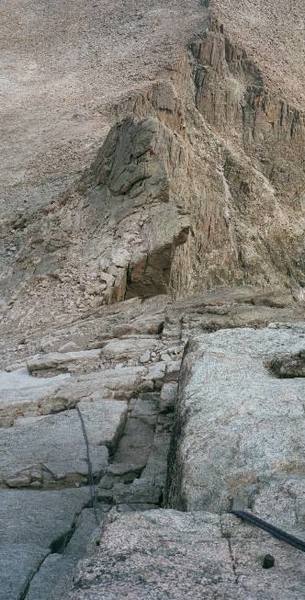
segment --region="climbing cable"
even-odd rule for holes
[[[86,447],[87,458],[88,468],[88,477],[90,493],[91,503],[93,509],[95,520],[99,527],[100,522],[98,516],[96,502],[96,493],[93,474],[92,464],[90,454],[89,442],[86,428],[83,416],[78,406],[75,406],[76,410],[78,414],[81,424],[82,431]]]
[[[272,536],[279,540],[284,542],[304,552],[305,552],[305,541],[302,540],[292,535],[256,516],[246,511],[240,510],[232,510],[231,513],[240,518],[250,523],[267,532]]]

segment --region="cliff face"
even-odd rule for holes
[[[226,28],[220,20],[224,12],[216,5],[202,8],[201,32],[197,32],[177,58],[173,57],[169,70],[161,69],[156,81],[121,97],[111,108],[111,120],[115,122],[92,162],[80,177],[51,203],[31,214],[24,212],[5,221],[2,229],[3,257],[3,274],[2,279],[4,319],[20,320],[29,326],[32,316],[24,314],[24,306],[30,297],[38,322],[84,310],[138,295],[145,297],[169,292],[175,297],[183,297],[211,287],[230,284],[279,285],[290,288],[301,298],[305,279],[304,230],[305,221],[304,184],[304,115],[298,103],[292,103],[289,93],[281,94],[267,67],[264,74],[261,58],[242,46],[243,35],[235,43],[233,27]]]
[[[304,179],[303,149],[304,145],[304,114],[269,89],[263,74],[253,60],[249,59],[244,49],[234,44],[218,21],[212,21],[203,40],[195,42],[191,47],[194,60],[195,106],[204,119],[204,125],[209,127],[209,146],[200,140],[200,148],[206,147],[206,159],[213,157],[214,185],[209,185],[213,178],[208,175],[200,190],[199,214],[194,219],[194,236],[191,242],[192,268],[196,270],[196,280],[195,287],[231,281],[245,281],[266,284],[281,281],[283,285],[302,286],[304,281],[304,201],[303,197]],[[217,145],[218,157],[210,151],[212,144]]]

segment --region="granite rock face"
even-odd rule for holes
[[[227,423],[227,434],[221,440],[215,431],[215,444],[222,442],[219,455],[242,500],[258,514],[302,536],[304,484],[300,474],[302,453],[289,442],[290,428],[294,427],[294,445],[301,443],[303,379],[301,375],[304,337],[303,308],[288,292],[245,288],[209,291],[191,300],[172,303],[166,296],[144,301],[133,299],[91,312],[86,317],[45,332],[44,328],[7,336],[0,344],[1,384],[1,526],[0,561],[8,575],[3,580],[3,600],[61,600],[70,590],[79,597],[123,597],[128,586],[137,597],[183,594],[192,597],[198,592],[226,598],[235,591],[242,598],[257,585],[263,557],[259,549],[266,539],[266,554],[274,553],[279,565],[279,575],[274,584],[274,598],[281,588],[291,595],[291,578],[282,584],[285,550],[265,536],[229,519],[237,529],[236,551],[248,556],[246,567],[240,567],[244,587],[236,587],[230,544],[222,524],[228,517],[211,512],[227,509],[227,499],[231,489],[217,499],[217,480],[212,472],[202,483],[199,462],[204,460],[199,446],[212,423]],[[183,462],[186,475],[198,469],[197,490],[190,489],[190,508],[205,508],[196,516],[201,520],[196,539],[210,539],[212,522],[216,541],[208,547],[203,545],[200,559],[208,561],[204,580],[190,574],[186,555],[191,516],[159,508],[167,503],[182,508],[179,485],[185,486],[185,477],[175,477]],[[149,539],[158,539],[147,551],[148,536],[141,541],[141,564],[149,571],[143,557],[152,555],[152,570],[159,569],[159,580],[138,575],[122,557],[122,539],[131,527],[138,541],[145,513],[153,509],[160,518],[158,529],[149,533]],[[238,419],[240,435],[248,436],[254,466],[264,471],[258,483],[240,481],[241,470],[250,467],[248,458],[241,467],[229,426],[229,416]],[[189,377],[188,364],[199,381],[184,417],[187,437],[177,431],[182,415],[182,394]],[[102,569],[98,552],[102,547],[113,567],[106,579],[95,579],[88,561],[78,568],[81,575],[74,575],[78,560],[89,554],[94,562],[94,573]],[[276,439],[263,449],[271,418],[285,421],[285,446]],[[218,383],[212,378],[206,402],[201,405],[201,378],[208,380],[220,360]],[[87,449],[77,408],[81,411],[86,430],[95,495],[93,507]],[[109,520],[104,530],[106,514],[112,507],[120,515],[117,526],[122,535],[117,535]],[[251,434],[264,419],[268,427],[261,430],[261,447],[259,451]],[[270,472],[265,469],[264,451],[268,459],[276,452],[279,459]],[[217,501],[201,506],[198,496],[206,498],[207,484]],[[216,400],[218,387],[221,396],[228,394],[229,406]],[[253,392],[247,409],[247,400],[251,380],[260,397]],[[302,578],[298,565],[292,573],[300,587]],[[117,581],[117,570],[126,562],[128,569],[120,574],[120,588]],[[130,545],[129,554],[132,563],[140,557]],[[173,587],[173,573],[180,572],[178,589]],[[258,588],[264,594],[268,582],[263,579]],[[185,455],[184,447],[189,442],[193,455]],[[112,546],[111,553],[104,538],[106,531]],[[235,386],[245,397],[240,405]],[[162,560],[159,555],[160,539],[164,540]],[[265,394],[274,401],[269,409]],[[235,452],[236,464],[227,459]],[[197,355],[198,344],[205,350]],[[246,408],[250,416],[242,418]],[[299,462],[293,463],[294,452]]]
[[[65,546],[65,539],[68,543],[78,515],[89,500],[88,490],[67,489],[62,491],[46,491],[40,492],[25,490],[0,490],[0,521],[1,536],[0,549],[1,579],[0,600],[13,600],[26,597],[29,586],[36,573],[55,547],[59,549]],[[45,584],[45,597],[47,598],[48,590]]]
[[[264,392],[268,380],[268,393],[277,385],[284,390],[290,404],[290,420],[300,418],[301,404],[295,397],[302,392],[302,377],[295,380],[290,376],[302,373],[303,306],[294,301],[290,293],[272,289],[262,291],[245,287],[207,292],[191,300],[173,303],[165,296],[143,301],[133,299],[89,312],[87,316],[47,331],[43,327],[28,331],[20,329],[19,336],[9,334],[0,342],[1,452],[0,461],[3,535],[0,550],[3,569],[10,565],[9,573],[3,583],[4,600],[61,600],[71,588],[89,598],[92,593],[121,596],[116,583],[109,579],[109,587],[72,582],[78,560],[104,546],[104,518],[113,506],[118,514],[129,514],[135,533],[143,517],[142,512],[163,506],[170,490],[172,505],[179,501],[174,498],[173,441],[184,444],[184,437],[176,434],[185,372],[190,361],[197,373],[207,370],[189,349],[204,339],[207,350],[218,338],[228,352],[238,352],[240,347],[250,376],[250,360],[253,382],[261,391],[261,401],[266,402]],[[302,535],[303,495],[302,479],[293,473],[283,479],[279,470],[278,480],[270,477],[261,482],[253,507],[256,512]],[[228,564],[221,584],[207,577],[203,588],[207,594],[213,589],[231,589],[232,566]],[[95,503],[93,508],[87,450],[77,407],[85,422],[95,492]],[[195,425],[198,429],[198,439],[187,432],[194,446],[204,434],[206,425],[198,416],[198,399],[192,398],[196,412]],[[219,523],[218,537],[210,557],[211,570],[218,570],[216,558],[218,544],[228,557],[228,542],[219,539]],[[162,597],[164,586],[172,593],[166,573],[162,571],[161,581],[150,593]],[[175,536],[175,525],[162,521],[159,536]],[[180,593],[194,594],[194,581],[190,577],[188,587],[181,583]],[[261,555],[257,556],[259,542],[254,541],[255,560],[261,569]],[[257,419],[257,404],[252,397],[252,420]],[[147,585],[142,589],[136,583],[136,593],[140,596],[147,593]],[[211,387],[211,402],[214,408],[216,388]],[[183,567],[172,558],[171,570]],[[203,512],[202,519],[220,519]],[[181,462],[177,452],[174,464],[177,469]],[[121,546],[121,538],[117,535],[112,542]],[[166,465],[171,444],[169,471]],[[124,531],[124,516],[118,526]],[[199,536],[207,536],[203,525]],[[85,579],[87,566],[81,567]],[[280,458],[286,448],[278,449]],[[128,584],[133,589],[134,584],[129,577]],[[187,469],[192,469],[183,455]],[[227,435],[228,453],[231,438]],[[175,549],[182,543],[177,538]],[[292,451],[289,447],[288,461]]]
[[[87,481],[88,469],[86,448],[83,436],[81,421],[76,410],[69,410],[53,415],[17,419],[14,426],[2,431],[0,443],[2,462],[0,466],[0,486],[6,485],[10,487],[40,487],[73,484]],[[79,402],[78,406],[85,424],[90,439],[92,468],[94,477],[103,474],[108,464],[108,448],[114,447],[124,426],[127,415],[127,403],[123,401],[119,402],[108,400],[97,400],[93,402]]]
[[[124,515],[110,515],[103,532],[102,544],[97,552],[79,565],[75,577],[75,590],[68,596],[69,600],[113,600],[117,598],[163,600],[202,599],[245,600],[251,598],[285,599],[296,600],[302,599],[304,580],[303,553],[282,545],[265,534],[242,525],[232,516],[220,516],[214,513],[198,512],[185,514],[174,510],[157,510],[143,513]],[[262,568],[265,554],[271,554],[275,559],[275,567],[268,569]]]
[[[13,335],[11,351],[7,339],[3,345],[1,355],[0,397],[1,401],[0,528],[1,600],[61,600],[73,583],[73,573],[79,559],[83,557],[96,527],[102,524],[106,514],[114,504],[119,512],[130,512],[158,507],[161,501],[166,479],[168,450],[173,421],[174,393],[184,345],[178,334],[169,338],[162,333],[167,299],[162,309],[143,306],[137,301],[128,301],[121,305],[121,310],[104,308],[99,316],[93,314],[79,325],[46,333],[32,331],[26,343],[17,345]],[[171,403],[164,414],[160,400],[162,390],[172,386]],[[44,347],[55,351],[44,352]]]
[[[241,498],[247,506],[255,509],[257,500],[263,507],[264,503],[260,496],[265,496],[269,487],[279,499],[291,485],[299,499],[301,512],[305,451],[303,441],[305,381],[302,376],[291,379],[277,377],[268,367],[269,361],[288,353],[293,356],[305,348],[305,328],[279,329],[270,327],[260,330],[246,329],[226,330],[196,338],[190,344],[185,355],[179,386],[179,398],[176,410],[176,431],[173,439],[168,500],[170,505],[183,510],[203,510],[219,512],[231,510],[233,499]],[[295,502],[291,495],[291,511]]]

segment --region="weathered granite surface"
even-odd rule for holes
[[[0,558],[1,580],[0,596],[1,600],[16,599],[22,598],[26,592],[29,581],[33,577],[48,553],[47,549],[25,542],[18,544],[2,544],[0,548]]]
[[[183,444],[183,436],[175,437],[188,364],[199,375],[198,390],[203,376],[208,395],[203,406],[213,415],[200,420],[201,392],[191,398],[186,421],[192,422],[188,437],[196,460],[204,460],[196,446],[203,438],[207,424],[215,422],[213,410],[222,415],[228,407],[222,401],[227,393],[232,401],[229,414],[237,413],[241,431],[248,432],[241,417],[247,411],[255,421],[258,408],[267,419],[271,410],[264,396],[276,397],[277,415],[285,407],[286,424],[302,417],[302,378],[295,379],[291,376],[302,373],[303,307],[294,302],[290,294],[246,288],[209,292],[188,302],[171,303],[164,297],[141,303],[134,300],[103,308],[72,324],[67,324],[45,334],[39,329],[28,332],[22,344],[16,343],[16,338],[8,336],[5,346],[0,341],[1,377],[1,444],[0,472],[5,489],[1,490],[2,560],[13,568],[3,584],[4,600],[61,600],[73,585],[73,574],[78,560],[95,548],[104,546],[103,522],[107,511],[115,505],[118,514],[131,514],[135,536],[138,520],[138,511],[156,509],[163,505],[167,477],[172,501],[176,505],[174,470],[167,473],[167,461],[171,438]],[[275,465],[279,476],[261,478],[258,486],[247,486],[245,500],[260,515],[302,535],[305,510],[303,500],[305,487],[299,473],[292,472],[283,479],[283,466]],[[100,536],[89,493],[87,453],[76,405],[81,410],[87,431],[92,468],[96,485],[96,509],[102,532]],[[252,393],[250,404],[235,405],[236,373],[242,373],[237,390],[245,395],[249,391],[250,369],[259,397]],[[108,589],[95,583],[97,597],[105,593],[120,597],[119,589],[110,580]],[[167,575],[162,574],[160,588],[148,592],[162,598]],[[176,535],[168,522],[158,537]],[[204,346],[203,357],[193,355],[199,339]],[[25,543],[29,549],[27,561],[18,560]],[[216,588],[219,596],[222,585],[230,592],[231,578]],[[134,592],[140,596],[148,593],[146,585]],[[258,329],[239,329],[241,325],[255,325]],[[249,375],[242,386],[243,372],[249,369]],[[228,478],[234,465],[229,462],[227,468]],[[219,378],[208,377],[219,369]],[[217,403],[217,388],[221,393],[221,400]],[[221,506],[210,504],[210,512]],[[228,453],[230,440],[227,436],[226,447]],[[94,592],[85,586],[86,594]],[[183,354],[183,370],[179,376]],[[287,451],[283,445],[277,452]],[[218,554],[213,550],[211,561]],[[192,593],[182,586],[183,593]],[[178,563],[170,569],[183,567]],[[198,432],[192,439],[192,429]],[[170,455],[172,466],[173,444]]]
[[[58,375],[45,379],[33,378],[25,367],[11,372],[0,372],[0,425],[10,425],[16,416],[24,414],[30,414],[42,407],[46,406],[47,413],[50,409],[50,405],[54,408],[54,403],[50,402],[50,398],[53,399],[57,391],[62,387],[65,382],[69,381],[69,375]]]
[[[295,479],[296,493],[301,502],[305,471],[304,416],[305,378],[282,379],[275,376],[268,366],[271,359],[276,356],[298,353],[305,348],[305,327],[275,328],[271,327],[259,330],[247,329],[223,330],[196,338],[190,342],[185,355],[179,386],[179,398],[176,409],[176,421],[170,461],[168,501],[170,505],[185,510],[199,510],[218,511],[229,510],[234,498],[241,496],[248,506],[256,507],[256,498],[270,485],[278,497],[286,480]]]
[[[74,409],[43,417],[18,418],[14,426],[2,431],[0,441],[0,486],[19,487],[27,486],[40,487],[73,484],[87,481],[88,472],[87,453],[79,415]],[[100,476],[105,470],[108,464],[108,448],[114,447],[124,427],[127,414],[127,405],[125,401],[98,400],[91,402],[79,402],[79,409],[84,420],[89,440],[93,475]]]
[[[3,580],[1,600],[61,600],[72,585],[73,573],[78,560],[84,555],[92,534],[113,504],[122,512],[154,508],[160,504],[166,478],[167,452],[171,433],[175,388],[183,347],[178,337],[161,340],[164,315],[147,314],[141,318],[138,311],[134,323],[128,312],[117,315],[115,309],[102,320],[107,337],[111,326],[116,328],[116,336],[110,343],[100,342],[97,348],[90,349],[90,335],[97,336],[102,317],[93,315],[80,328],[84,334],[78,351],[74,351],[72,340],[64,345],[60,339],[67,335],[58,331],[50,342],[62,351],[43,352],[44,339],[40,334],[32,334],[32,352],[23,344],[13,348],[11,354],[4,352],[0,382],[1,410],[0,461],[1,485],[0,536],[0,562],[8,572]],[[90,480],[87,449],[77,407],[83,417],[89,449],[92,474],[97,488],[94,509],[88,484]],[[159,397],[171,388],[171,401],[164,414]]]
[[[183,513],[172,510],[155,510],[150,512],[119,515],[110,513],[101,535],[99,547],[84,561],[79,564],[75,578],[73,591],[68,596],[69,600],[112,600],[126,598],[130,600],[203,600],[253,600],[301,600],[304,594],[305,576],[302,553],[284,545],[258,530],[242,524],[232,516],[221,516],[214,513],[202,512]],[[265,554],[271,554],[275,560],[274,567],[269,569],[262,568]]]
[[[73,531],[77,516],[89,501],[88,490],[84,488],[79,490],[71,489],[56,491],[0,490],[0,569],[1,577],[0,596],[1,600],[15,600],[27,597],[26,593],[33,578],[52,550],[63,548]],[[47,599],[47,586],[45,582],[45,591]]]

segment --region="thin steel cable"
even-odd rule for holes
[[[90,493],[91,504],[93,509],[94,515],[97,525],[101,524],[100,523],[98,516],[96,504],[96,493],[93,474],[92,464],[90,454],[90,450],[88,437],[85,423],[81,412],[78,406],[76,406],[76,410],[78,414],[80,421],[83,435],[86,447],[87,458],[88,468],[88,478]]]
[[[273,525],[246,511],[232,510],[231,513],[240,518],[250,523],[267,532],[272,536],[279,540],[284,542],[304,552],[305,552],[305,541],[302,540],[278,528]]]

